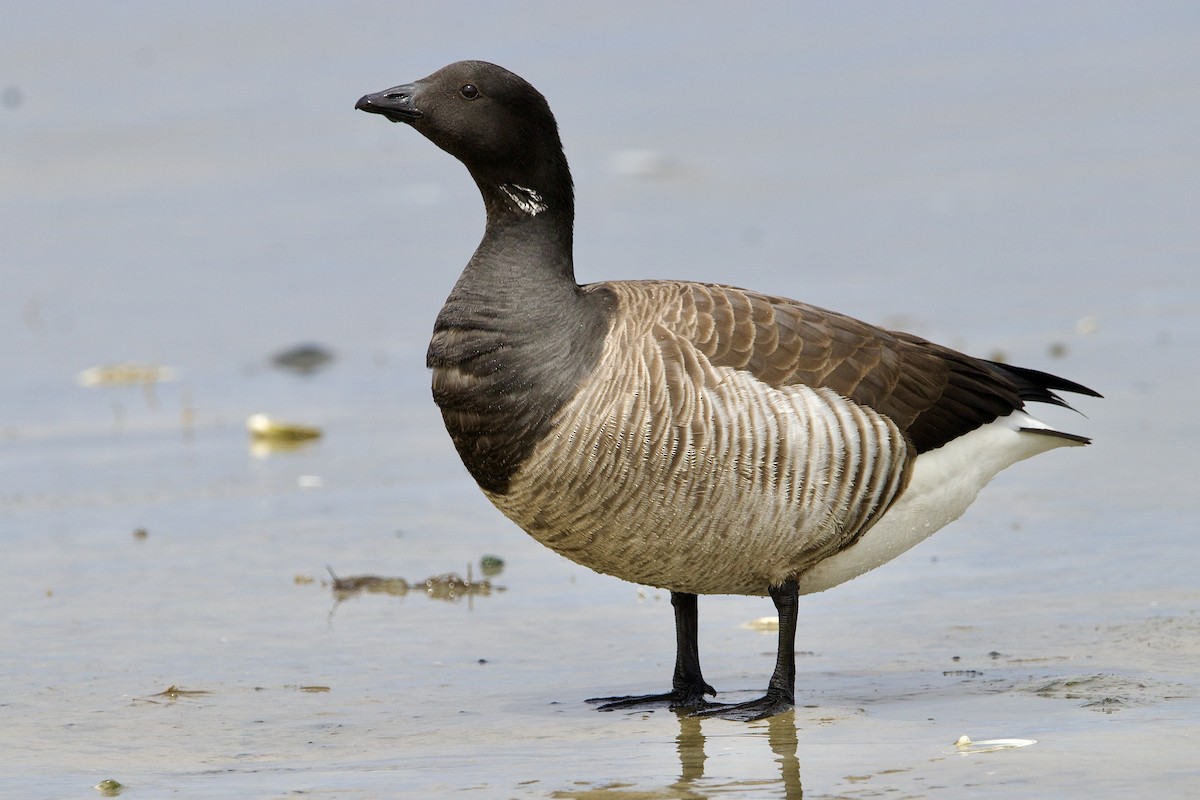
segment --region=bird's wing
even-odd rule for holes
[[[934,449],[980,426],[1023,407],[1026,399],[1066,405],[1053,389],[1096,395],[1092,390],[1048,374],[974,358],[910,334],[892,332],[816,306],[723,285],[645,281],[640,283],[652,293],[678,297],[678,303],[670,302],[673,329],[690,340],[714,366],[726,366],[744,370],[766,384],[779,388],[798,384],[830,390],[888,418],[904,433],[917,454]]]

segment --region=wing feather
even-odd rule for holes
[[[1066,405],[1053,390],[1095,395],[1092,390],[1054,375],[977,359],[907,333],[889,331],[813,305],[722,285],[657,281],[637,281],[640,288],[663,296],[663,307],[678,305],[671,318],[676,334],[686,337],[714,366],[742,369],[770,386],[780,388],[796,384],[829,389],[894,421],[918,453],[934,449],[1033,400]]]

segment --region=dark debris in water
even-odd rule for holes
[[[211,694],[206,690],[186,690],[172,684],[161,692],[141,698],[135,698],[135,701],[149,703],[159,703],[163,701],[155,698],[161,698],[167,701],[175,701],[190,697]]]
[[[344,595],[355,594],[361,592],[381,593],[402,596],[408,593],[410,586],[406,579],[399,577],[386,577],[374,575],[359,575],[340,578],[333,572],[332,568],[327,566],[332,579],[333,592]]]
[[[450,601],[454,601],[464,596],[490,595],[492,591],[491,583],[487,580],[473,581],[470,576],[466,580],[456,573],[447,573],[427,578],[422,585],[426,594],[432,598]]]
[[[1129,707],[1130,703],[1127,699],[1120,697],[1106,696],[1102,698],[1083,703],[1082,707],[1110,714]]]
[[[1027,690],[1046,698],[1080,701],[1079,706],[1090,710],[1110,714],[1126,709],[1145,705],[1191,694],[1187,689],[1176,684],[1116,674],[1101,673],[1068,676],[1036,682],[1028,686]]]
[[[185,690],[180,688],[175,685],[171,685],[166,689],[154,696],[162,696],[171,699],[177,699],[182,696],[205,695],[211,693],[206,690]]]
[[[305,375],[314,373],[328,366],[334,359],[334,354],[328,349],[320,345],[308,343],[291,347],[277,353],[272,357],[271,362],[275,367],[297,374]]]
[[[456,602],[464,597],[490,596],[493,591],[503,591],[503,587],[496,587],[487,579],[475,581],[469,564],[466,579],[454,572],[428,577],[422,581],[410,582],[402,577],[390,577],[374,575],[360,575],[340,577],[327,565],[327,569],[332,579],[331,588],[339,601],[362,592],[387,594],[395,596],[404,596],[411,592],[420,592],[433,599]]]

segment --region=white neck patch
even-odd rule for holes
[[[538,192],[515,184],[505,183],[498,186],[511,201],[516,208],[526,214],[534,216],[548,209],[549,207]]]

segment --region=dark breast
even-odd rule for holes
[[[433,395],[464,465],[484,491],[506,494],[511,478],[539,441],[549,433],[552,418],[575,393],[583,377],[593,369],[601,353],[613,302],[610,292],[579,292],[570,303],[557,302],[519,314],[486,314],[450,300],[438,316],[427,354],[427,364],[432,370]]]

